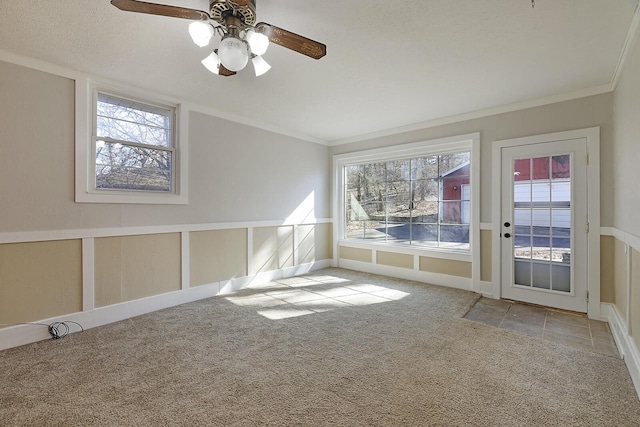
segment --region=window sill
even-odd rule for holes
[[[169,205],[188,204],[188,199],[186,195],[166,194],[160,194],[116,192],[77,192],[75,202],[78,203],[109,203],[132,204],[162,204]]]

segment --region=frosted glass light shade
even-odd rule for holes
[[[252,59],[252,63],[253,63],[256,76],[260,76],[264,74],[271,69],[271,67],[261,56],[257,56]]]
[[[263,55],[267,50],[269,46],[269,40],[267,36],[261,33],[258,33],[253,30],[249,30],[247,33],[247,40],[251,49],[251,52],[256,55],[259,56]]]
[[[248,64],[249,54],[247,43],[241,40],[231,36],[223,39],[218,48],[218,54],[220,61],[224,67],[231,71],[240,71]]]
[[[193,41],[197,46],[202,47],[207,46],[211,39],[214,34],[214,30],[212,26],[207,22],[201,21],[193,21],[189,26],[189,33]]]
[[[202,60],[201,63],[211,72],[217,75],[219,75],[219,59],[218,55],[214,52],[212,52],[209,56]]]

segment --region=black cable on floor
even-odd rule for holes
[[[48,331],[52,337],[52,339],[60,339],[66,337],[70,332],[69,323],[75,324],[79,327],[82,332],[84,332],[84,329],[80,323],[73,321],[68,320],[64,321],[58,321],[48,324],[32,322],[22,322],[10,324],[0,324],[2,326],[30,325],[34,325],[45,326],[48,328]]]

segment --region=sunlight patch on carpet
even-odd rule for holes
[[[230,296],[225,299],[236,305],[258,309],[257,313],[271,320],[276,320],[297,317],[316,313],[320,313],[342,308],[357,306],[364,306],[396,301],[409,296],[409,293],[372,284],[356,284],[320,289],[305,289],[310,286],[343,283],[350,281],[324,276],[319,280],[306,279],[306,281],[284,279],[273,283],[271,290],[244,296]],[[286,284],[286,288],[280,287]],[[263,287],[269,289],[268,285]]]
[[[329,276],[314,276],[312,277],[293,277],[260,284],[253,284],[248,287],[251,289],[266,289],[275,288],[279,289],[286,288],[297,288],[330,284],[351,282],[347,279]]]

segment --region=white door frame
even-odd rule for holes
[[[589,220],[588,249],[588,261],[587,286],[589,297],[587,312],[589,318],[600,319],[600,127],[590,128],[504,140],[494,141],[492,149],[492,293],[494,298],[501,298],[501,230],[502,170],[502,148],[541,143],[586,138],[588,160],[587,177],[588,182],[587,207],[587,212]]]

